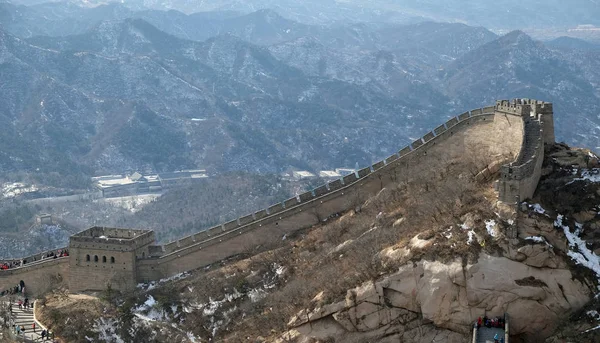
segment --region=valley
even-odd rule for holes
[[[600,3],[593,0],[538,0],[481,2],[418,0],[220,0],[208,1],[0,0],[0,295],[0,342],[19,340],[24,333],[9,324],[35,322],[63,342],[157,343],[161,342],[356,343],[485,342],[486,319],[498,317],[503,325],[492,325],[509,342],[584,343],[599,341],[600,231]],[[15,305],[26,298],[36,304],[34,310]]]

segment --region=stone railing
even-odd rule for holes
[[[42,260],[42,256],[46,256],[47,254],[52,253],[56,254],[60,250],[68,250],[67,246],[61,248],[53,249],[27,256],[23,258],[13,259],[8,259],[0,261],[0,265],[6,263],[11,263],[15,262],[19,263],[24,260],[26,266],[27,265],[36,262],[43,261],[54,258],[52,257],[44,257]],[[15,268],[10,268],[13,269]]]
[[[444,123],[389,157],[370,166],[359,170],[355,173],[351,174],[279,203],[273,205],[267,208],[197,233],[185,237],[162,246],[150,246],[150,258],[164,257],[174,254],[180,254],[193,247],[197,248],[221,242],[248,230],[251,226],[255,228],[275,217],[280,219],[288,213],[295,213],[302,210],[302,207],[336,192],[343,193],[346,188],[354,184],[392,164],[401,163],[402,159],[410,154],[415,154],[441,142],[455,132],[475,121],[488,119],[494,115],[495,107],[490,106],[463,113],[448,120]]]

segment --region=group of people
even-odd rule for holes
[[[54,333],[49,330],[43,329],[40,333],[42,339],[42,343],[49,339],[50,343],[54,341]],[[17,336],[22,335],[20,334],[25,335],[26,330],[25,326],[21,325],[13,325],[13,328],[14,332]],[[36,324],[34,321],[32,324],[32,329],[33,333],[36,333]]]
[[[486,316],[482,317],[484,318],[480,317],[478,319],[476,325],[477,328],[482,328],[480,327],[484,326],[488,328],[499,328],[504,329],[505,325],[505,321],[503,317],[499,317],[489,318]],[[500,335],[496,334],[494,336],[494,343],[504,343],[504,337],[500,337]]]
[[[504,328],[505,323],[504,322],[504,318],[500,317],[489,318],[486,316],[483,317],[479,317],[477,322],[477,326],[479,329],[482,325],[483,326],[490,328],[494,327],[495,328]]]
[[[0,291],[0,296],[11,295],[20,294],[25,295],[25,284],[23,280],[22,280],[16,285],[8,289]]]
[[[0,264],[0,270],[8,270],[8,269],[21,267],[27,263],[33,262],[50,258],[54,259],[62,257],[66,257],[70,255],[67,249],[58,249],[60,250],[43,253],[39,256],[35,256],[19,260],[6,262]]]
[[[27,298],[25,298],[23,302],[23,300],[19,300],[18,303],[19,309],[22,309],[33,308],[33,304],[29,302],[29,299]]]
[[[20,311],[26,311],[33,308],[33,304],[26,295],[25,290],[25,284],[22,279],[16,286],[12,287],[8,290],[0,292],[0,295],[17,294],[19,299],[16,302]],[[38,328],[35,320],[31,325],[31,330],[23,325],[19,325],[15,324],[12,325],[14,333],[18,336],[21,335],[25,335],[26,332],[31,332],[36,333]],[[43,342],[49,341],[54,343],[54,333],[49,330],[43,329],[40,333]],[[12,315],[13,309],[12,305],[14,300],[11,299],[9,304],[10,311]]]

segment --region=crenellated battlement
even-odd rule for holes
[[[277,241],[285,234],[314,225],[331,216],[354,208],[390,184],[416,177],[425,171],[438,169],[444,161],[460,160],[470,153],[496,157],[481,173],[487,178],[499,171],[498,191],[500,200],[509,203],[532,196],[540,176],[545,143],[554,141],[552,104],[530,99],[498,100],[495,105],[468,111],[450,119],[392,155],[354,173],[258,211],[163,245],[155,245],[154,231],[94,227],[72,236],[70,242],[69,283],[71,290],[103,290],[109,282],[114,288],[129,288],[136,283],[155,280],[200,267],[242,252],[255,246]],[[513,162],[501,166],[507,159]],[[0,287],[3,280],[0,272]]]
[[[522,99],[515,99],[511,101],[507,100],[500,100],[496,102],[495,110],[501,112],[507,113],[515,115],[524,116],[524,117],[529,115],[531,111],[531,105],[522,101]]]
[[[528,106],[530,110],[524,117],[523,141],[519,153],[514,161],[501,167],[500,174],[500,179],[498,183],[499,199],[504,202],[509,203],[516,203],[532,196],[541,176],[541,168],[544,157],[544,143],[554,143],[553,110],[552,104],[530,99],[516,99],[510,104],[515,108],[521,106],[521,110],[525,113],[524,106]],[[500,107],[504,109],[507,101],[499,101]],[[501,112],[507,113],[503,109]]]
[[[69,248],[76,247],[101,246],[113,247],[114,249],[123,251],[127,250],[131,251],[155,242],[154,232],[151,230],[141,230],[125,229],[102,227],[92,227],[92,228],[82,231],[70,237]]]

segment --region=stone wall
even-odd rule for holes
[[[50,253],[56,253],[58,252],[56,251],[68,249],[65,247],[61,247],[63,248],[60,248],[49,250],[35,254],[27,256],[22,258],[14,259],[8,259],[2,260],[1,259],[0,264],[5,263],[17,262],[24,261],[27,263],[30,263],[36,261],[40,261],[42,260],[42,256],[45,256]]]
[[[256,247],[280,240],[288,233],[317,224],[331,216],[359,206],[389,184],[414,181],[426,172],[444,169],[467,159],[481,159],[485,163],[477,170],[498,170],[497,166],[505,161],[514,161],[510,174],[504,165],[499,188],[501,200],[509,202],[517,196],[522,197],[533,193],[537,184],[543,158],[543,141],[545,137],[553,137],[552,106],[541,102],[518,99],[512,102],[499,100],[496,106],[473,110],[452,118],[391,156],[357,172],[262,210],[183,238],[162,246],[154,246],[154,232],[145,233],[132,240],[133,234],[125,230],[115,231],[114,235],[123,235],[123,242],[108,242],[93,235],[72,237],[70,248],[70,274],[69,284],[72,290],[102,290],[109,284],[116,288],[130,288],[136,283],[164,278],[181,272],[198,268],[230,256],[250,251]],[[538,130],[536,137],[531,136],[532,128]],[[551,127],[552,135],[542,130]],[[0,280],[9,274],[0,274]],[[459,175],[454,175],[459,183]],[[49,268],[49,274],[55,273]]]
[[[199,233],[168,244],[162,250],[156,249],[154,258],[138,261],[137,280],[141,282],[163,278],[208,264],[230,256],[248,251],[258,245],[281,239],[283,235],[316,224],[330,216],[357,206],[389,184],[420,174],[421,170],[428,170],[438,168],[444,159],[463,158],[468,152],[489,154],[492,158],[503,161],[510,157],[514,160],[521,146],[523,134],[523,125],[522,116],[516,114],[497,113],[492,106],[474,111],[476,115],[467,112],[449,120],[399,152],[369,167],[311,191],[272,206],[265,210],[266,216],[255,217],[252,221],[250,215],[209,230],[205,234]]]
[[[113,289],[130,289],[136,285],[136,260],[145,258],[150,255],[150,244],[155,244],[154,232],[149,230],[131,230],[102,227],[93,227],[71,237],[69,246],[70,258],[70,270],[69,287],[71,291],[103,291],[110,285]]]
[[[106,246],[95,246],[97,247],[77,248],[71,248],[69,259],[69,289],[74,292],[79,291],[100,291],[106,289],[109,284],[115,289],[130,289],[135,286],[136,282],[135,278],[136,272],[136,252],[130,250],[122,251],[118,249],[113,249],[107,250]]]
[[[6,270],[0,272],[0,290],[6,290],[18,284],[21,280],[25,282],[26,291],[28,295],[36,296],[66,283],[70,276],[69,257],[64,257],[53,259],[46,259],[42,261],[33,262],[22,267]]]
[[[516,99],[512,102],[504,101],[497,102],[496,111],[507,114],[518,114],[522,116],[525,127],[523,131],[523,143],[515,162],[502,166],[498,185],[499,199],[506,203],[515,204],[533,196],[541,175],[541,170],[544,157],[544,143],[554,143],[553,110],[551,104],[529,99]]]

